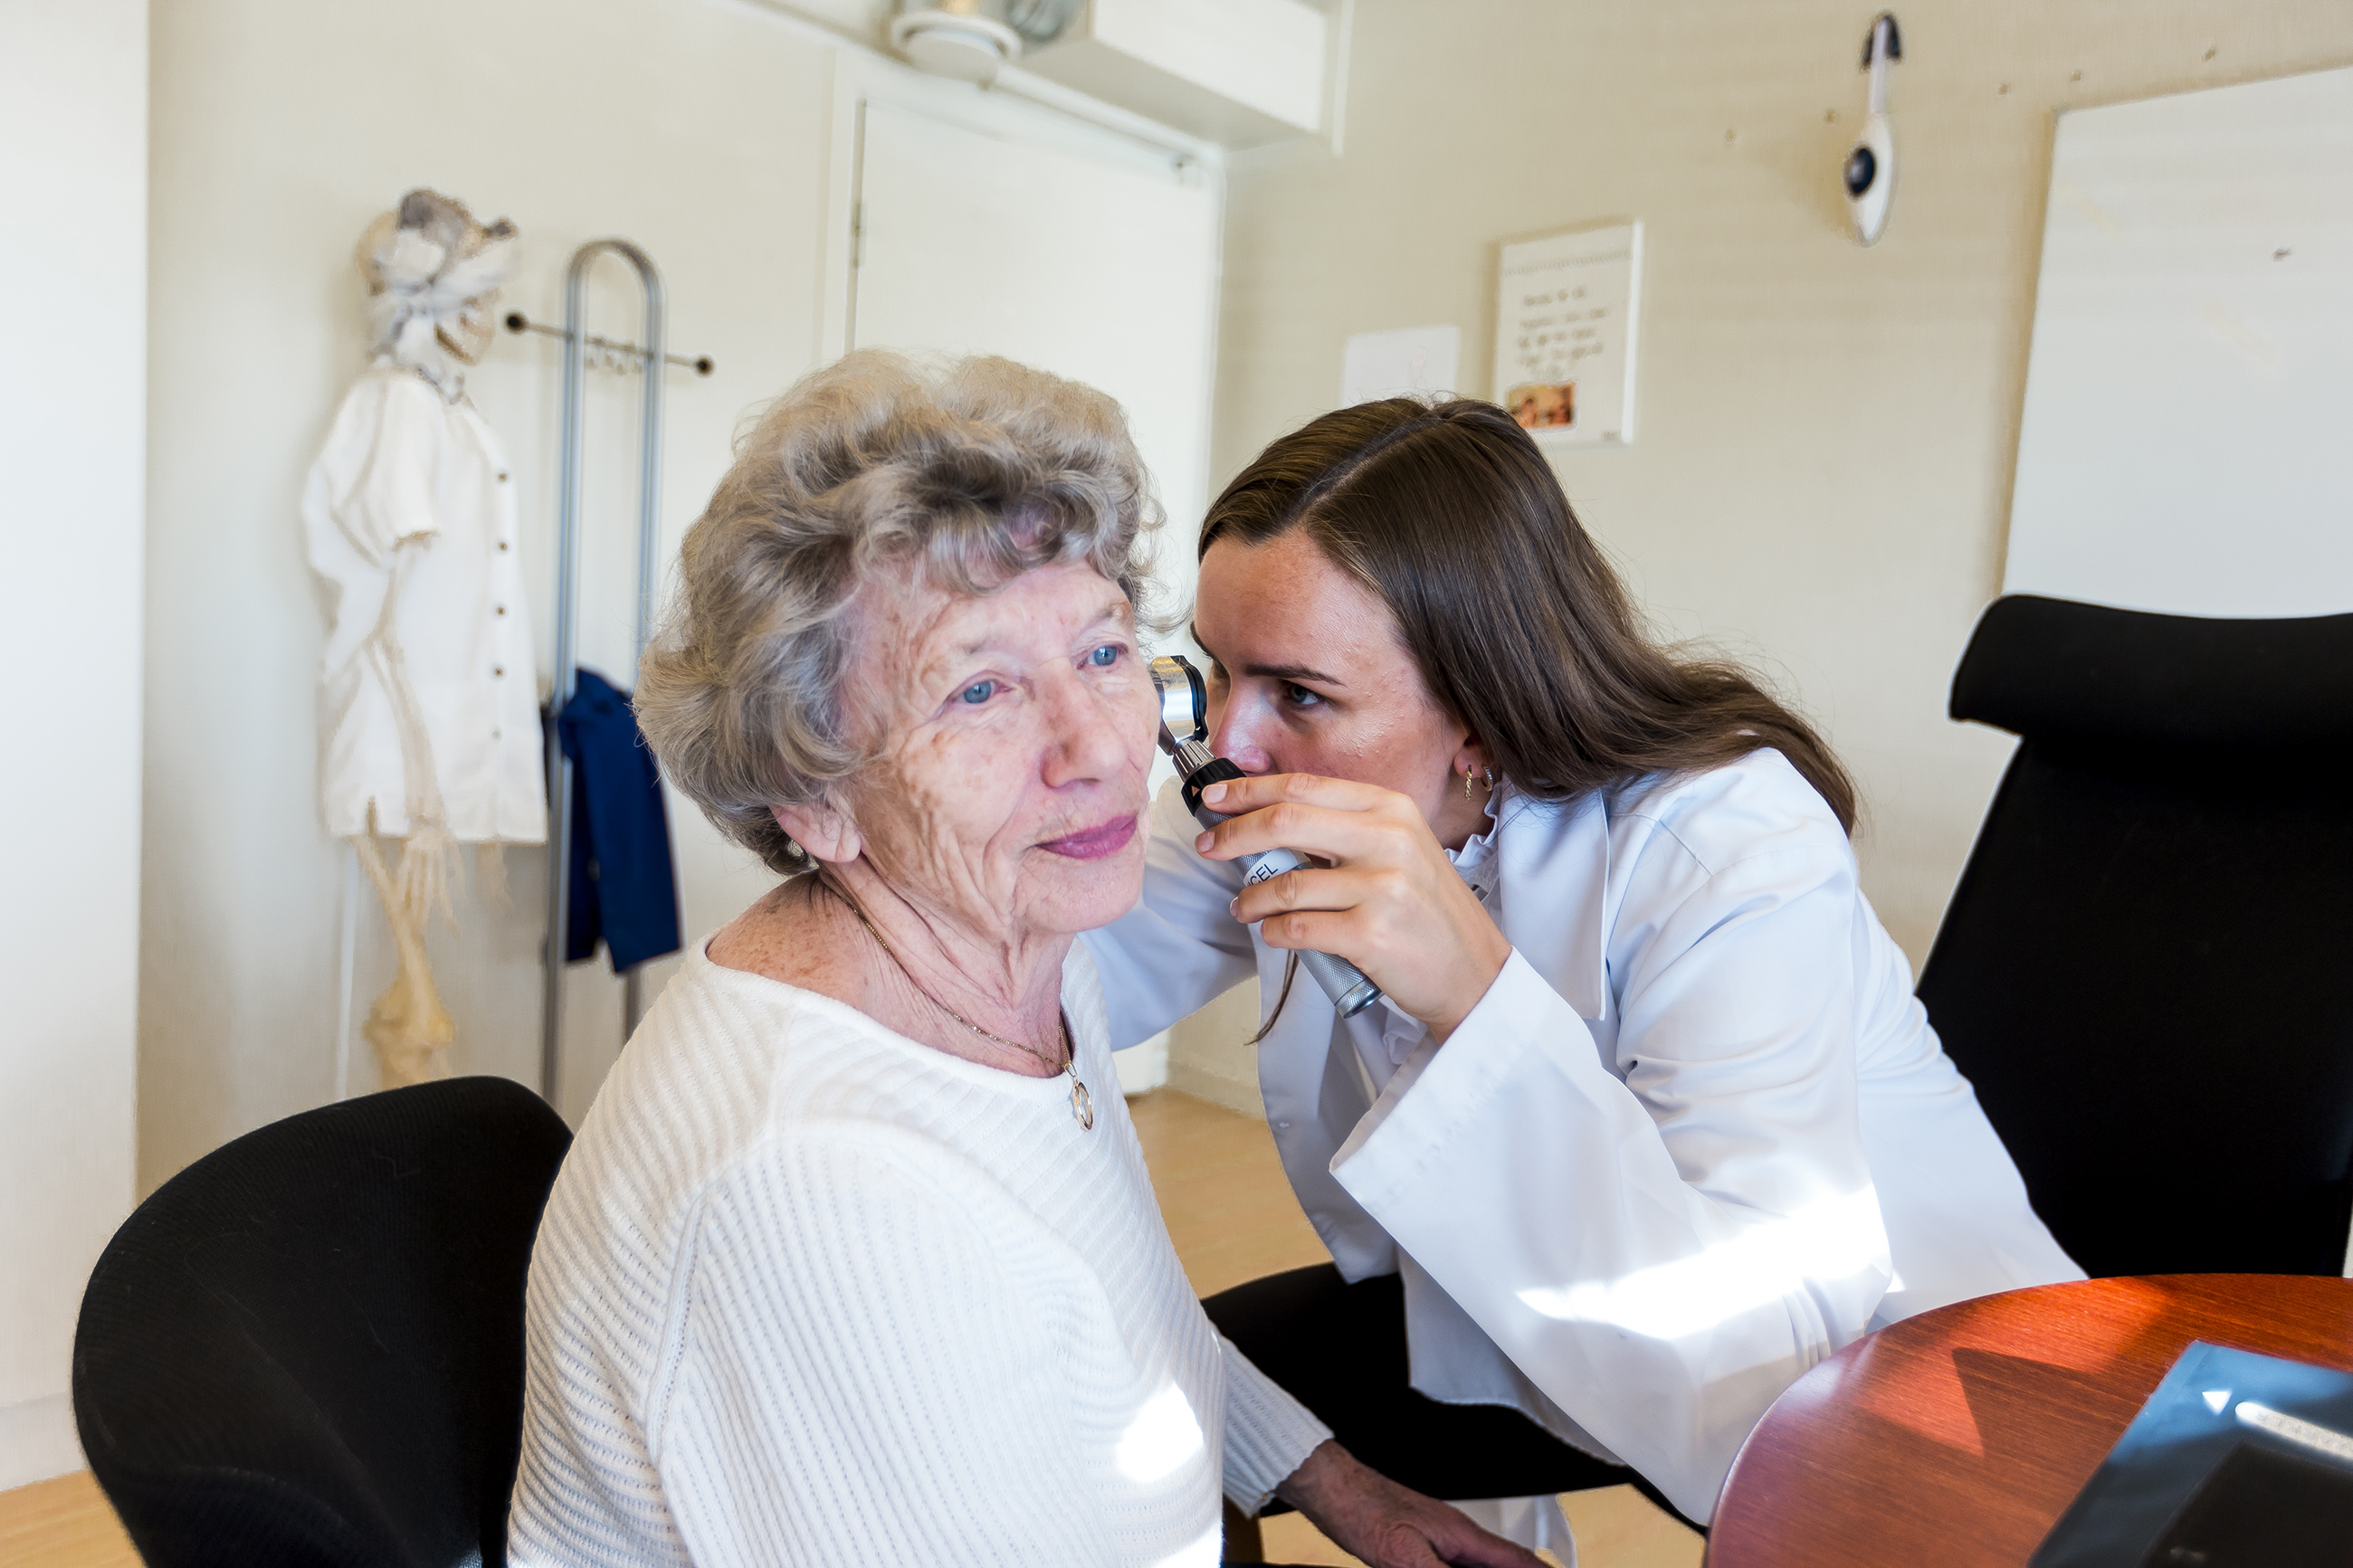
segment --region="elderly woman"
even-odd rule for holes
[[[1248,1512],[1279,1493],[1371,1563],[1534,1564],[1535,1558],[1367,1470],[1211,1329],[1170,1247],[1115,1080],[1098,979],[1075,934],[1118,918],[1139,896],[1154,707],[1135,642],[1146,480],[1116,405],[1098,393],[996,359],[929,369],[868,352],[805,380],[760,421],[684,546],[678,606],[640,675],[639,718],[670,777],[786,880],[687,958],[606,1083],[554,1186],[530,1268],[526,1416],[511,1554],[525,1563],[1091,1564],[1216,1562],[1221,1493]]]

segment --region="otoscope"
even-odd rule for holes
[[[1150,660],[1149,669],[1161,704],[1158,745],[1175,762],[1186,806],[1205,829],[1229,819],[1201,804],[1201,792],[1211,784],[1247,777],[1230,760],[1212,756],[1207,744],[1205,687],[1200,674],[1182,656],[1162,656]],[[1329,995],[1341,1017],[1352,1016],[1380,998],[1380,990],[1357,967],[1341,957],[1319,952],[1301,951],[1297,958]],[[1249,886],[1310,864],[1292,849],[1279,848],[1237,858]]]

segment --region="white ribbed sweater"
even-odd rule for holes
[[[1094,1091],[1094,1130],[1076,1125],[1066,1079],[1033,1079],[966,1063],[894,1034],[842,1003],[711,963],[697,942],[607,1079],[555,1184],[530,1265],[523,1447],[511,1518],[516,1564],[1011,1565],[1214,1563],[1219,1555],[1219,1489],[1253,1510],[1329,1431],[1218,1337],[1188,1287],[1160,1218],[1108,1049],[1101,987],[1083,947],[1073,946],[1062,984],[1082,1077]]]

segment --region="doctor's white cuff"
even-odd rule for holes
[[[1567,1005],[1515,948],[1485,994],[1443,1044],[1426,1039],[1398,1070],[1333,1158],[1330,1171],[1368,1212],[1379,1216],[1389,1203],[1420,1186],[1430,1164],[1453,1152],[1461,1134],[1487,1114],[1495,1095],[1525,1069],[1529,1052],[1543,1050],[1538,1043]]]

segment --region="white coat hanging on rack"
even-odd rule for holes
[[[461,201],[418,187],[371,224],[359,245],[371,364],[346,393],[304,488],[301,510],[310,564],[334,592],[320,671],[322,815],[329,832],[348,842],[377,894],[399,959],[395,980],[370,1005],[364,1026],[385,1088],[448,1076],[458,1028],[439,994],[424,936],[435,912],[454,931],[458,846],[538,845],[546,837],[543,803],[526,779],[538,731],[530,681],[507,678],[529,670],[532,640],[513,550],[515,501],[502,447],[465,393],[465,376],[494,336],[493,307],[517,244],[511,222],[478,223]],[[347,869],[338,976],[337,1094],[349,1090],[349,1026],[360,910],[355,879]],[[399,841],[398,868],[387,862],[380,838]]]

